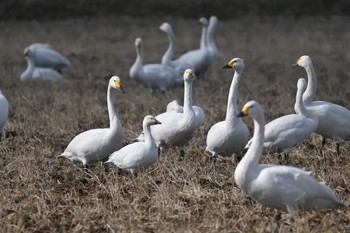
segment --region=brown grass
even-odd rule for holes
[[[130,174],[118,172],[113,166],[107,174],[100,163],[91,166],[88,172],[66,160],[56,159],[74,136],[86,129],[109,126],[106,103],[106,91],[108,78],[114,74],[121,76],[127,95],[117,95],[116,103],[119,117],[123,125],[126,145],[140,132],[143,117],[148,114],[157,114],[163,112],[167,103],[174,99],[183,100],[183,91],[180,87],[164,94],[153,94],[128,77],[128,71],[135,58],[134,41],[136,37],[144,37],[146,63],[159,61],[167,46],[167,37],[156,28],[165,20],[172,22],[178,43],[178,54],[198,46],[200,30],[195,21],[175,18],[160,19],[100,18],[44,22],[1,22],[0,51],[0,87],[7,96],[10,104],[10,117],[5,129],[8,134],[0,144],[0,232],[242,232],[271,232],[273,211],[262,206],[244,194],[234,183],[233,174],[236,164],[235,157],[218,160],[216,174],[211,173],[209,161],[204,153],[206,134],[212,124],[224,118],[228,91],[233,71],[218,69],[231,58],[238,57],[245,59],[245,68],[238,93],[239,107],[252,98],[258,100],[264,108],[267,120],[293,112],[297,78],[307,76],[301,68],[292,69],[290,65],[301,55],[306,54],[312,56],[319,81],[317,98],[341,104],[349,108],[350,91],[349,86],[350,64],[348,18],[334,18],[329,19],[310,18],[297,21],[279,18],[267,19],[262,22],[249,18],[231,21],[220,22],[216,37],[219,50],[218,58],[206,75],[206,79],[195,81],[193,98],[196,105],[202,106],[206,114],[206,122],[186,147],[186,160],[178,162],[176,150],[169,148],[164,154],[157,165],[133,179]],[[335,150],[333,144],[327,143],[324,157],[318,156],[319,141],[317,135],[313,135],[290,154],[290,165],[304,167],[329,185],[345,203],[349,206],[350,183],[349,143],[344,143],[341,148],[342,156],[335,161]],[[52,83],[19,83],[19,76],[26,66],[23,56],[23,49],[32,42],[49,42],[71,60],[74,66],[63,73],[70,84],[63,85]],[[350,232],[350,211],[346,208],[336,210],[301,212],[295,217],[294,232]],[[278,158],[266,155],[261,161],[278,163]],[[285,232],[288,226],[284,225],[281,230]]]

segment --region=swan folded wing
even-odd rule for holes
[[[340,205],[341,201],[336,196],[332,190],[324,184],[316,180],[310,176],[310,173],[304,170],[287,166],[273,166],[258,166],[261,170],[260,174],[252,184],[254,186],[252,196],[260,202],[265,205],[275,208],[288,210],[290,212],[294,212],[300,209],[308,210],[334,207]]]
[[[50,48],[51,47],[41,46],[36,46],[34,52],[34,60],[36,65],[46,67],[57,68],[59,69],[63,67],[70,66],[71,66],[71,64],[68,59],[56,51]]]

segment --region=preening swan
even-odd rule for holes
[[[324,101],[313,101],[315,96],[317,85],[317,80],[311,58],[305,55],[299,58],[296,65],[303,67],[306,71],[308,79],[308,83],[306,91],[303,95],[303,99],[306,109],[314,114],[318,117],[319,123],[315,133],[321,134],[322,140],[321,153],[327,137],[336,141],[336,150],[339,156],[340,152],[339,148],[340,144],[343,140],[348,141],[350,140],[350,111],[347,109],[339,105]],[[294,110],[297,112],[300,110],[296,109]]]
[[[8,102],[6,98],[0,89],[0,140],[1,142],[2,133],[3,135],[3,130],[8,118],[9,109]]]
[[[45,81],[63,81],[65,80],[61,74],[57,71],[55,69],[40,67],[36,67],[34,63],[32,50],[28,49],[25,49],[24,53],[26,61],[27,61],[27,69],[21,74],[20,79],[22,81],[32,81],[36,80]]]
[[[167,50],[164,54],[162,58],[162,63],[163,65],[167,65],[173,67],[178,73],[183,74],[186,69],[190,69],[194,70],[193,66],[187,63],[181,62],[177,60],[172,60],[176,49],[175,35],[174,34],[172,28],[170,24],[166,22],[165,22],[160,25],[159,29],[167,34],[169,39],[169,46]]]
[[[81,162],[84,166],[106,159],[112,153],[117,150],[121,148],[123,144],[123,131],[122,126],[119,120],[115,110],[114,103],[114,95],[112,89],[116,89],[124,93],[124,90],[121,84],[121,80],[118,76],[114,76],[110,78],[108,87],[107,92],[107,104],[109,116],[110,123],[110,127],[108,128],[91,129],[76,136],[69,144],[64,152],[60,156],[68,159],[75,163]]]
[[[174,111],[165,112],[155,117],[163,124],[152,126],[151,131],[154,138],[158,147],[162,147],[166,145],[170,145],[178,148],[180,153],[180,159],[184,158],[184,146],[191,138],[196,129],[199,127],[199,123],[192,105],[192,84],[195,77],[191,69],[187,69],[184,73],[184,100],[183,113]],[[143,138],[142,134],[136,139],[142,142]]]
[[[304,139],[308,137],[311,133],[315,131],[318,125],[318,119],[316,115],[306,109],[303,103],[302,97],[306,87],[306,80],[302,78],[298,80],[297,87],[297,92],[296,96],[295,109],[298,109],[298,114],[289,114],[278,118],[268,123],[265,127],[263,150],[263,154],[270,153],[279,153],[284,152],[286,160],[288,160],[288,154],[293,147],[298,144],[302,143]],[[252,142],[252,140],[250,140],[245,148],[248,148]]]
[[[158,161],[158,148],[155,143],[151,133],[151,125],[162,124],[154,116],[148,115],[144,118],[143,123],[144,141],[140,142],[136,142],[128,145],[124,147],[110,155],[108,161],[105,163],[112,163],[119,167],[119,168],[124,169],[129,171],[133,174],[141,169],[145,169]]]
[[[193,66],[197,75],[203,74],[207,70],[211,63],[210,62],[210,56],[209,51],[207,46],[203,46],[207,43],[204,42],[206,41],[208,24],[209,24],[207,19],[203,18],[202,17],[199,21],[202,25],[202,33],[200,47],[199,49],[189,51],[182,55],[176,60],[183,63],[188,63]]]
[[[183,80],[180,73],[173,68],[169,66],[160,64],[151,64],[143,65],[143,60],[142,39],[138,37],[135,41],[135,45],[137,54],[137,57],[135,62],[129,70],[129,74],[131,78],[139,82],[146,87],[150,88],[153,92],[156,88],[163,92],[170,88],[177,86],[183,85]]]
[[[292,214],[300,210],[318,210],[324,208],[334,208],[344,206],[341,201],[329,187],[310,176],[310,172],[295,167],[270,164],[259,164],[260,157],[263,150],[265,123],[265,119],[263,111],[258,102],[254,101],[249,101],[244,106],[238,117],[249,116],[253,119],[254,125],[254,131],[252,143],[245,155],[237,166],[234,175],[235,181],[239,188],[264,206],[276,209],[278,214],[280,210],[285,210]]]
[[[42,67],[54,69],[60,73],[62,68],[71,66],[71,64],[68,59],[58,52],[53,49],[49,44],[38,43],[34,43],[27,47],[26,50],[29,50],[32,55],[31,56],[35,67]]]
[[[239,113],[237,105],[237,95],[239,83],[242,73],[244,69],[244,63],[243,59],[238,58],[234,58],[229,61],[227,65],[222,68],[233,68],[235,71],[232,80],[228,96],[226,116],[225,120],[217,123],[212,126],[208,132],[206,142],[206,151],[210,152],[215,163],[215,159],[218,155],[225,156],[230,155],[234,153],[241,153],[247,143],[249,139],[249,130],[247,126],[243,123],[242,119],[235,116]]]

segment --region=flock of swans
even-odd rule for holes
[[[339,154],[339,142],[350,139],[350,111],[342,106],[323,101],[314,101],[317,85],[316,76],[310,56],[303,55],[299,58],[295,65],[303,67],[307,74],[307,81],[302,78],[298,80],[295,107],[296,114],[289,114],[276,119],[265,125],[263,109],[257,101],[250,101],[245,104],[242,111],[238,111],[237,100],[238,87],[244,68],[244,59],[234,58],[221,68],[234,69],[227,102],[226,118],[212,125],[207,134],[205,151],[214,159],[218,156],[229,156],[233,154],[243,154],[244,149],[248,149],[234,171],[234,179],[239,188],[264,206],[273,207],[278,215],[282,209],[292,214],[300,210],[317,210],[323,208],[336,208],[344,205],[331,189],[311,176],[309,172],[292,166],[269,164],[259,164],[260,156],[267,153],[283,152],[287,156],[290,150],[314,132],[322,136],[321,151],[327,138],[335,140],[337,152]],[[169,36],[169,47],[165,53],[160,64],[143,64],[142,38],[136,38],[135,43],[137,57],[129,72],[131,77],[150,89],[164,91],[175,86],[183,85],[184,95],[184,106],[175,101],[170,102],[164,112],[156,116],[146,115],[143,121],[143,131],[134,142],[123,147],[123,129],[114,105],[115,89],[123,95],[124,91],[120,77],[116,76],[110,78],[107,90],[107,104],[110,123],[109,128],[91,129],[76,136],[59,157],[64,157],[75,163],[81,163],[85,166],[100,161],[111,163],[134,174],[158,162],[160,152],[167,146],[177,147],[181,160],[185,154],[185,146],[192,138],[196,130],[205,123],[205,113],[201,107],[192,105],[192,90],[195,77],[204,73],[216,58],[217,50],[213,36],[218,19],[213,15],[209,20],[201,17],[202,32],[200,48],[186,53],[174,61],[173,56],[176,47],[174,34],[169,23],[163,23],[159,28]],[[62,80],[61,69],[70,65],[69,61],[46,44],[34,44],[24,49],[29,68],[21,75],[21,80],[40,79]],[[2,133],[8,114],[8,102],[0,90],[0,133]],[[254,123],[253,137],[249,140],[249,129],[241,119],[246,116],[251,117]]]

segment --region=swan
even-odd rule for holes
[[[151,131],[156,143],[158,147],[162,147],[166,145],[170,145],[178,148],[180,155],[180,159],[184,159],[184,146],[191,138],[196,129],[199,127],[198,118],[196,118],[196,115],[192,105],[192,84],[195,77],[191,69],[187,69],[184,73],[184,101],[183,112],[170,111],[160,114],[156,117],[162,124],[151,127]],[[136,140],[140,141],[144,140],[142,132]]]
[[[265,119],[263,111],[259,103],[255,101],[249,101],[244,106],[238,117],[250,116],[253,120],[254,124],[254,130],[252,143],[247,152],[237,166],[234,173],[234,178],[236,183],[240,189],[264,206],[273,208],[277,211],[275,216],[280,216],[280,210],[286,210],[291,215],[295,213],[299,210],[318,210],[324,208],[334,208],[344,206],[342,202],[329,187],[313,178],[307,171],[295,167],[271,164],[259,164],[260,157],[263,150],[265,123]]]
[[[318,117],[319,123],[317,128],[315,132],[321,136],[321,147],[320,151],[322,155],[322,150],[326,142],[326,137],[335,140],[336,144],[336,150],[338,155],[340,155],[340,142],[350,140],[350,111],[347,109],[339,105],[324,101],[313,101],[316,93],[317,84],[317,80],[312,61],[310,57],[306,55],[304,55],[297,60],[296,65],[303,67],[306,71],[308,79],[308,84],[306,90],[303,95],[304,104],[307,109]],[[298,108],[294,110],[298,113]]]
[[[230,155],[233,153],[239,153],[243,150],[249,139],[249,130],[247,126],[243,123],[242,119],[237,117],[238,112],[237,101],[237,94],[239,82],[244,68],[244,63],[243,59],[238,58],[234,58],[229,61],[227,65],[222,68],[233,68],[235,71],[231,84],[228,96],[228,99],[226,115],[226,119],[217,123],[212,126],[208,132],[206,140],[206,151],[211,153],[211,157],[215,160],[218,155],[225,156]]]
[[[136,142],[128,145],[124,147],[110,155],[108,161],[105,163],[113,163],[118,167],[129,171],[133,174],[137,172],[141,169],[145,169],[158,161],[158,149],[151,134],[151,125],[162,124],[154,116],[148,115],[144,118],[143,122],[144,142]]]
[[[202,25],[202,33],[200,43],[200,48],[198,49],[189,51],[179,57],[179,58],[175,60],[178,61],[182,63],[187,63],[193,66],[195,71],[196,75],[200,75],[205,73],[205,72],[209,67],[211,63],[210,62],[209,51],[205,41],[207,40],[207,29],[209,24],[207,19],[203,18],[202,17],[199,21]]]
[[[1,142],[2,133],[3,135],[3,130],[8,118],[9,110],[8,102],[5,96],[0,89],[0,140]]]
[[[123,131],[122,126],[119,120],[115,110],[114,103],[112,88],[119,90],[121,93],[125,93],[123,87],[122,87],[120,78],[117,76],[112,76],[109,81],[107,92],[107,104],[109,116],[110,124],[110,128],[104,128],[92,129],[84,132],[76,136],[69,144],[63,153],[58,157],[64,157],[70,160],[75,163],[81,162],[85,168],[86,164],[90,164],[106,159],[113,152],[121,148],[123,144]]]
[[[168,89],[176,86],[183,85],[183,80],[180,73],[171,67],[165,65],[159,64],[151,64],[143,65],[142,38],[136,38],[135,43],[136,50],[137,54],[137,57],[135,62],[129,70],[129,74],[131,78],[139,82],[153,91],[157,89],[164,93]]]
[[[301,143],[307,137],[313,132],[315,131],[318,125],[318,119],[316,115],[306,109],[303,103],[302,97],[306,87],[306,79],[300,78],[297,83],[297,92],[296,96],[295,109],[298,109],[298,114],[289,114],[278,118],[270,122],[265,126],[265,130],[263,148],[263,154],[270,153],[283,152],[287,161],[288,159],[288,154],[292,148],[296,145]],[[246,149],[252,144],[253,139],[248,142]]]
[[[54,69],[60,73],[62,68],[71,66],[71,64],[69,60],[61,54],[53,49],[49,44],[37,43],[33,43],[25,49],[30,51],[32,55],[34,66],[38,67],[42,67]]]
[[[207,41],[206,45],[208,49],[209,53],[209,64],[212,64],[215,60],[216,59],[218,50],[216,44],[214,37],[215,31],[217,27],[217,24],[218,20],[216,16],[211,16],[209,20],[209,24],[207,32]]]
[[[193,66],[187,63],[181,62],[177,60],[172,60],[173,54],[175,53],[176,47],[175,36],[173,32],[172,28],[170,24],[166,22],[165,22],[160,25],[159,29],[167,34],[169,39],[169,46],[167,50],[164,54],[162,58],[162,64],[165,65],[170,66],[175,69],[175,70],[181,74],[183,74],[186,69],[191,69],[195,71]]]
[[[27,69],[21,74],[20,79],[22,81],[32,81],[36,80],[45,81],[66,81],[63,77],[59,72],[54,69],[41,67],[36,67],[34,63],[32,50],[28,49],[25,49],[24,53],[26,61],[27,61]]]

